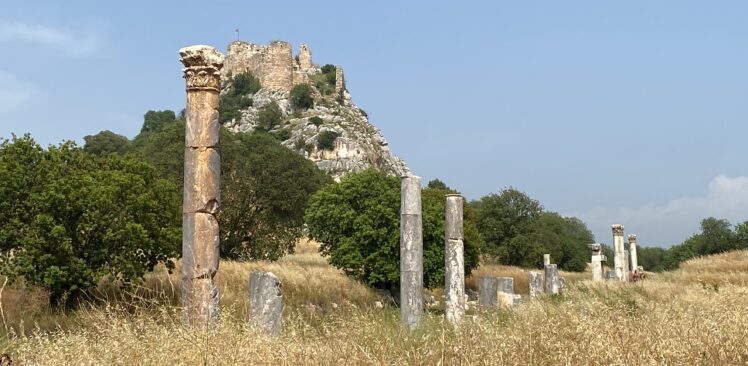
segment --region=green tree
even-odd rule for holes
[[[662,248],[656,247],[647,247],[641,246],[637,248],[637,255],[638,265],[642,266],[646,271],[660,272],[664,270],[664,261],[666,250]]]
[[[307,84],[299,84],[294,86],[290,92],[289,98],[291,104],[295,109],[304,110],[314,107],[314,101],[312,97],[312,91],[311,87]]]
[[[127,137],[114,133],[108,130],[104,130],[94,135],[88,135],[84,137],[85,144],[83,149],[88,152],[99,156],[103,156],[115,153],[123,154],[127,151],[129,142],[130,142]]]
[[[232,135],[226,132],[222,136],[222,202],[219,220],[221,235],[222,256],[235,259],[253,259],[276,260],[286,253],[292,252],[297,239],[302,236],[304,210],[310,196],[323,185],[331,182],[331,178],[319,170],[313,163],[283,146],[273,137],[265,133],[238,134]]]
[[[221,94],[219,108],[219,118],[221,123],[227,122],[241,118],[241,112],[253,105],[253,101],[251,95],[257,92],[261,87],[259,80],[253,76],[250,72],[245,72],[230,79],[227,90]]]
[[[504,263],[509,263],[513,260],[506,261],[502,259],[509,255],[508,243],[513,238],[521,234],[529,233],[532,224],[542,212],[543,208],[538,201],[531,198],[524,193],[513,188],[503,189],[499,194],[490,194],[481,198],[473,203],[477,213],[477,226],[485,243],[483,253],[500,260]]]
[[[144,122],[141,129],[141,133],[158,131],[166,125],[172,122],[177,119],[174,111],[168,110],[158,111],[148,110],[144,116]]]
[[[445,190],[451,190],[444,182],[438,179],[434,179],[430,181],[429,181],[427,185],[428,188],[438,189]]]
[[[400,182],[398,178],[388,176],[374,170],[368,170],[363,172],[350,174],[339,183],[326,186],[312,196],[305,217],[311,237],[321,242],[321,252],[329,257],[329,262],[349,275],[375,287],[392,289],[399,284],[400,202]],[[448,190],[425,189],[422,194],[424,262],[424,286],[429,287],[443,286],[444,281],[444,195]],[[468,208],[465,218],[465,269],[468,274],[478,263],[480,239],[471,216],[472,211]]]
[[[267,104],[260,108],[258,112],[258,128],[265,131],[270,131],[282,121],[283,114],[278,104],[274,101]]]
[[[116,155],[100,157],[87,153],[69,141],[44,151],[28,135],[20,139],[4,140],[0,145],[0,179],[4,191],[11,187],[20,193],[5,196],[4,205],[23,208],[24,212],[16,210],[3,210],[0,214],[0,247],[5,251],[15,251],[13,260],[4,264],[3,273],[11,278],[22,277],[31,283],[49,289],[52,304],[70,304],[82,292],[94,286],[102,278],[108,276],[126,284],[140,278],[160,262],[165,262],[169,268],[174,268],[170,258],[177,257],[181,234],[181,221],[178,188],[170,182],[160,179],[152,166],[138,159]],[[22,174],[18,171],[18,162],[29,163]]]
[[[131,143],[129,148],[129,152],[139,156],[155,166],[161,177],[167,179],[179,187],[183,184],[184,150],[185,132],[185,121],[178,119],[166,124],[157,131],[149,133],[141,133],[134,138]]]

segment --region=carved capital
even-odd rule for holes
[[[624,229],[623,225],[617,224],[615,224],[610,227],[612,227],[612,231],[614,236],[623,236],[624,230]]]
[[[602,245],[599,243],[595,243],[591,244],[588,244],[588,246],[594,254],[599,253],[602,251]]]
[[[220,72],[223,66],[224,59],[224,55],[211,46],[198,45],[183,48],[179,50],[180,60],[185,67],[183,70],[186,83],[187,91],[198,90],[208,90],[218,92],[220,89]]]
[[[637,236],[634,234],[630,234],[629,236],[628,234],[628,239],[630,243],[636,243],[637,239]]]

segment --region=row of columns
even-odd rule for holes
[[[592,252],[591,260],[593,281],[602,281],[606,279],[611,279],[623,282],[629,282],[634,281],[641,275],[642,269],[638,266],[637,249],[637,236],[632,234],[628,236],[629,247],[627,250],[624,243],[624,229],[623,225],[617,224],[611,225],[614,241],[614,266],[613,271],[609,273],[610,277],[605,275],[605,264],[607,259],[602,250],[602,244],[596,243],[588,245]]]

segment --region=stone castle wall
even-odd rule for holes
[[[222,75],[225,80],[231,75],[236,75],[248,71],[260,80],[263,88],[280,91],[290,91],[296,85],[309,82],[308,74],[317,68],[312,61],[312,55],[308,45],[300,44],[298,59],[294,59],[290,43],[283,41],[274,41],[267,45],[260,45],[236,40],[229,45]]]

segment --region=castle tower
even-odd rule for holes
[[[341,66],[336,66],[335,92],[338,95],[342,96],[344,91],[346,90],[343,69]]]
[[[264,55],[263,69],[261,75],[261,81],[262,87],[272,90],[289,91],[293,88],[293,84],[294,66],[295,62],[293,58],[291,44],[284,41],[272,41]]]
[[[306,72],[308,70],[313,67],[312,56],[311,51],[307,45],[301,42],[299,49],[299,53],[298,58],[299,66],[302,72]]]

